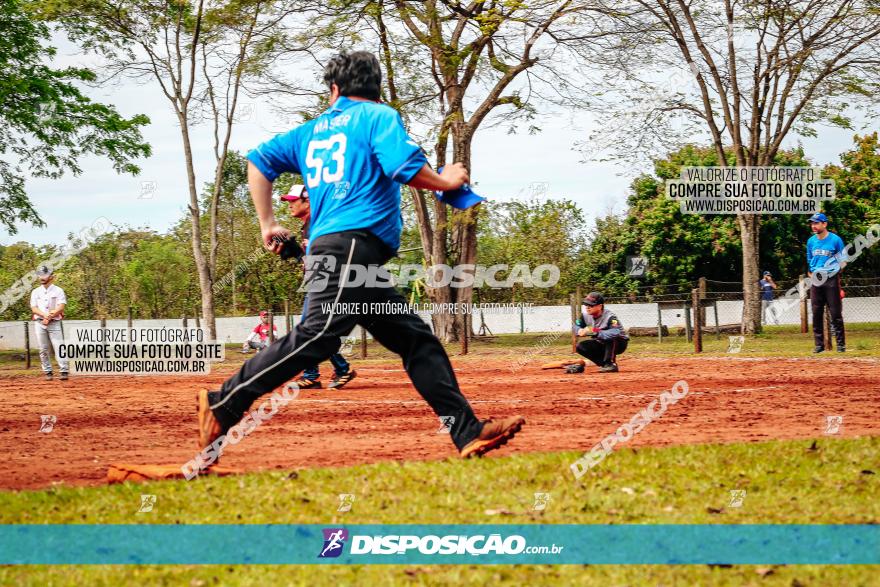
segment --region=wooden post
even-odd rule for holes
[[[197,330],[201,328],[200,322],[200,318],[198,308],[194,308],[194,316]]]
[[[718,302],[716,299],[713,303],[716,338],[720,340],[721,337],[717,304]]]
[[[657,304],[657,309],[658,319],[657,323],[658,327],[658,342],[662,343],[662,326],[663,328],[662,321],[662,311],[659,302]]]
[[[700,289],[695,287],[692,291],[692,302],[694,310],[694,335],[693,333],[694,349],[695,353],[702,353],[702,317],[700,295]]]
[[[683,304],[683,310],[685,321],[685,329],[687,343],[692,341],[692,332],[691,323],[690,308],[686,300]]]
[[[188,319],[186,315],[184,314],[182,317],[182,324],[183,328],[187,328],[188,326]]]
[[[360,359],[367,359],[367,333],[366,329],[362,326],[360,326],[360,334],[361,344]]]
[[[25,355],[26,369],[31,369],[31,357],[30,344],[29,325],[28,321],[24,321],[24,326]]]
[[[133,309],[131,305],[128,306],[127,326],[130,330],[132,328],[133,324]]]
[[[575,294],[570,294],[570,306],[571,314],[572,326],[574,329],[574,324],[577,319],[577,310]],[[572,353],[576,352],[577,340],[577,336],[573,329],[571,337],[572,349]]]
[[[106,329],[106,317],[102,317],[100,320],[100,328],[102,329]]]
[[[707,297],[707,283],[705,277],[700,277],[698,280],[698,285],[700,300],[705,300]],[[708,321],[707,320],[707,314],[706,309],[701,303],[700,308],[700,321],[702,325],[706,325]]]
[[[809,320],[807,288],[806,286],[799,287],[800,303],[800,311],[801,333],[804,334],[808,333],[809,329]],[[803,284],[806,276],[802,274],[799,277],[799,284]]]
[[[269,309],[268,314],[269,324],[268,322],[269,330],[269,340],[270,344],[275,343],[274,317],[273,310]]]
[[[291,331],[291,326],[290,315],[289,306],[290,308],[289,300],[285,299],[284,302],[284,310],[286,330],[286,334],[289,334]]]
[[[468,314],[465,312],[462,317],[461,324],[462,322],[461,345],[461,355],[468,355],[468,319],[467,321]]]
[[[824,349],[828,351],[832,350],[831,321],[830,318],[830,310],[826,304],[824,311],[823,320],[823,337]]]

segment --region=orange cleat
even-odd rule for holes
[[[461,458],[480,457],[490,451],[503,446],[519,432],[525,423],[525,419],[521,416],[514,416],[500,420],[488,419],[484,421],[484,426],[478,437],[461,449],[460,454]]]

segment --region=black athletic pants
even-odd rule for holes
[[[439,417],[455,417],[449,424],[453,443],[460,449],[478,436],[482,427],[459,388],[450,362],[444,348],[422,319],[406,307],[406,299],[392,287],[339,286],[345,282],[351,283],[356,274],[348,266],[379,267],[390,259],[394,253],[379,239],[367,231],[346,231],[319,237],[312,242],[307,263],[323,255],[329,262],[322,270],[307,267],[306,281],[310,282],[307,313],[295,329],[246,362],[238,372],[223,384],[221,391],[208,394],[212,410],[225,431],[235,425],[259,397],[274,390],[309,366],[322,362],[339,349],[342,337],[347,336],[357,324],[366,328],[379,343],[399,355],[414,386]],[[357,314],[324,307],[333,304],[357,304],[362,308]],[[369,311],[374,304],[393,305],[393,310],[375,314]]]
[[[596,338],[591,338],[582,341],[576,345],[576,349],[579,354],[588,359],[597,365],[602,366],[616,362],[616,356],[625,352],[629,341],[626,339],[615,338],[609,341],[603,341]]]
[[[810,291],[813,325],[814,340],[816,346],[824,346],[824,307],[828,306],[831,319],[831,329],[836,338],[837,348],[845,346],[845,332],[842,314],[842,301],[840,293],[839,273],[830,277],[820,286],[812,285]]]

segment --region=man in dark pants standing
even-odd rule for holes
[[[468,182],[468,173],[460,162],[447,165],[439,175],[431,169],[419,146],[407,135],[398,112],[379,103],[381,76],[378,60],[369,52],[334,55],[324,70],[324,80],[330,90],[329,107],[322,115],[264,143],[248,154],[248,179],[265,246],[277,254],[290,233],[275,220],[272,204],[272,182],[283,172],[299,173],[304,177],[311,201],[310,239],[304,283],[308,283],[309,311],[295,330],[246,363],[217,392],[199,391],[200,444],[204,450],[241,420],[255,400],[289,380],[307,366],[322,362],[339,349],[341,336],[347,335],[357,323],[368,330],[378,342],[402,357],[403,365],[417,390],[449,427],[452,439],[462,457],[479,456],[506,443],[525,424],[522,416],[479,422],[461,392],[445,350],[424,322],[411,311],[399,313],[407,302],[392,286],[356,285],[350,268],[376,274],[399,248],[402,219],[400,211],[400,183],[431,190],[453,190]]]
[[[303,185],[294,185],[288,194],[281,196],[281,200],[287,202],[289,211],[292,216],[301,220],[303,224],[301,231],[303,249],[308,247],[310,217],[311,213],[308,192]],[[329,359],[334,368],[334,377],[328,387],[332,389],[341,389],[357,376],[357,372],[352,370],[349,363],[341,353],[333,353]],[[321,388],[320,373],[318,364],[306,366],[301,376],[295,382],[299,389],[308,389]],[[308,297],[305,297],[303,305],[303,315],[307,315]]]
[[[837,352],[845,352],[845,333],[842,315],[842,303],[839,276],[846,263],[840,259],[846,256],[844,241],[837,235],[827,230],[828,219],[824,213],[816,213],[809,220],[813,234],[807,242],[807,260],[812,283],[810,291],[815,349],[814,353],[824,352],[824,309],[827,304],[831,318],[831,329],[835,336]]]

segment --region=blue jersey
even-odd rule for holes
[[[402,223],[400,208],[400,184],[409,182],[427,162],[422,150],[407,134],[399,114],[391,106],[339,97],[332,106],[318,117],[264,143],[249,153],[247,157],[269,181],[274,181],[283,171],[302,175],[308,191],[311,209],[310,242],[324,235],[349,230],[368,230],[396,251],[399,246]]]
[[[829,276],[836,274],[840,269],[840,259],[846,254],[843,253],[845,246],[843,240],[836,234],[829,232],[824,239],[820,239],[815,234],[808,239],[807,246],[807,259],[810,272],[823,271]]]
[[[773,300],[773,286],[765,279],[759,280],[759,286],[762,291],[762,300]]]

